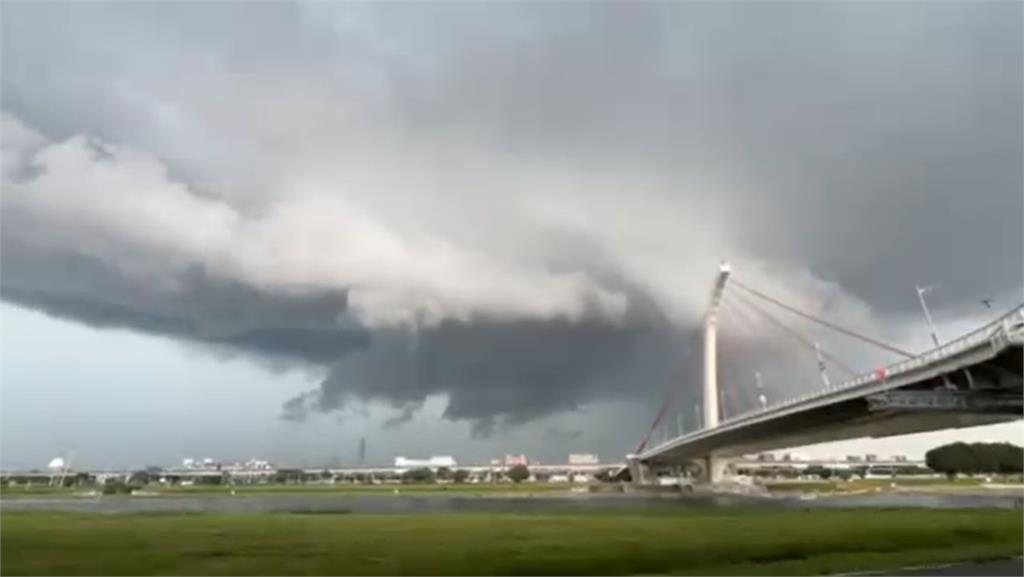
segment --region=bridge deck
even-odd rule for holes
[[[996,401],[988,411],[966,406],[933,412],[880,410],[868,401],[869,397],[892,391],[926,391],[944,387],[943,377],[967,369],[975,376],[973,384],[958,376],[957,382],[988,395],[996,395],[1002,391],[1019,400],[1022,387],[1022,346],[1024,342],[1024,306],[1020,306],[998,319],[968,334],[916,357],[889,365],[884,371],[864,374],[838,385],[799,397],[777,405],[739,415],[714,428],[695,431],[653,447],[638,456],[640,460],[652,464],[676,463],[711,453],[734,454],[756,450],[778,449],[821,442],[869,436],[881,436],[993,423],[1022,418],[1019,405],[1010,401],[1008,409]]]

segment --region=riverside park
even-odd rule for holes
[[[781,483],[760,497],[676,492],[593,492],[556,484],[485,486],[472,485],[318,486],[184,487],[114,495],[84,493],[54,488],[9,488],[3,492],[0,549],[3,575],[186,574],[235,575],[406,575],[429,574],[476,575],[618,575],[643,574],[744,575],[820,575],[878,571],[888,573],[916,567],[970,562],[1019,564],[1022,548],[1021,485],[1006,482],[987,489],[981,482],[936,482],[906,484],[857,482]]]

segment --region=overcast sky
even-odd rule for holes
[[[86,466],[133,466],[206,456],[228,460],[262,457],[299,465],[352,461],[364,436],[370,462],[442,453],[473,461],[512,451],[553,462],[579,450],[617,461],[640,440],[668,389],[682,388],[672,412],[693,429],[700,375],[699,324],[719,260],[732,260],[738,277],[803,308],[909,349],[924,350],[930,342],[913,286],[926,284],[941,336],[949,339],[1020,303],[1024,286],[1022,163],[1022,6],[1019,2],[647,3],[99,3],[5,2],[2,6],[2,211],[0,215],[2,466],[32,468],[61,453]],[[813,354],[736,309],[723,322],[721,372],[726,416],[756,405],[752,374],[762,370],[770,396],[781,399],[816,387]],[[1013,438],[1023,431],[1016,425],[860,443],[856,449],[916,454],[949,438]],[[893,358],[795,323],[832,353],[863,371]],[[848,451],[850,444],[815,451]]]

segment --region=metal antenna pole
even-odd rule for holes
[[[932,317],[926,303],[924,296],[924,294],[932,290],[931,287],[927,287],[923,288],[919,286],[915,285],[921,306],[929,326],[932,340],[936,347],[941,346],[938,338],[936,332]]]
[[[764,396],[762,377],[761,373],[759,371],[755,373],[755,379],[756,385],[758,392],[758,400],[761,406],[762,410],[766,409],[767,404],[767,400],[765,394]]]

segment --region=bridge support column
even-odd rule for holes
[[[653,482],[653,478],[649,467],[638,459],[636,455],[627,455],[626,458],[628,467],[633,484],[649,484]]]
[[[707,481],[711,484],[715,484],[720,483],[726,480],[726,472],[730,463],[728,459],[724,457],[714,455],[710,455],[705,458],[706,473]]]

